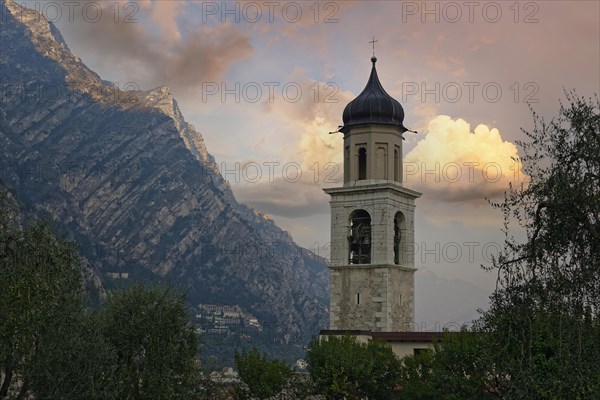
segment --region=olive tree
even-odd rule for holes
[[[331,336],[313,340],[307,353],[308,369],[312,379],[320,394],[324,395],[328,399],[386,399],[391,397],[399,379],[401,363],[387,343],[374,340],[364,343],[359,343],[354,336]]]
[[[521,161],[529,182],[518,187],[510,186],[503,202],[492,204],[504,213],[505,247],[489,268],[497,273],[497,286],[491,297],[491,306],[479,323],[479,329],[488,334],[494,366],[499,379],[500,391],[505,398],[573,399],[600,397],[600,305],[600,100],[580,98],[574,92],[568,92],[566,104],[562,104],[558,117],[548,121],[534,113],[533,130],[523,130],[529,140],[517,143],[522,151]],[[516,220],[517,228],[525,231],[526,239],[523,243],[514,238],[512,225]]]

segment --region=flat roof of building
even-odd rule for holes
[[[345,335],[356,336],[369,336],[375,339],[391,342],[429,342],[442,341],[446,332],[373,332],[365,330],[320,330],[320,336],[341,336]]]

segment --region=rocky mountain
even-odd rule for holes
[[[185,121],[169,88],[163,87],[148,91],[122,91],[105,82],[72,54],[57,29],[37,12],[25,10],[10,0],[0,4],[0,181],[14,193],[19,201],[39,216],[51,218],[62,231],[77,241],[82,253],[105,283],[117,272],[127,272],[130,278],[169,280],[186,289],[191,303],[242,304],[261,320],[271,323],[282,340],[292,342],[304,341],[327,324],[327,273],[323,261],[295,244],[290,236],[275,225],[266,215],[237,202],[228,184],[221,176],[198,131]]]

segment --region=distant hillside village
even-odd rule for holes
[[[198,304],[194,318],[194,323],[204,342],[208,344],[203,355],[208,358],[215,356],[222,361],[225,366],[221,371],[215,371],[211,377],[213,381],[227,384],[237,381],[238,377],[221,357],[228,351],[228,347],[233,348],[240,348],[269,343],[272,347],[274,338],[271,326],[261,324],[256,316],[238,305]],[[283,352],[280,356],[286,355],[287,361],[294,365],[298,372],[306,371],[307,363],[303,358],[299,358],[303,351],[290,352],[287,347],[283,347]]]
[[[263,328],[257,318],[253,315],[239,306],[235,305],[198,304],[195,316],[199,333],[215,334],[222,335],[229,335],[233,333],[240,333],[240,328],[251,329],[257,332],[262,332]]]

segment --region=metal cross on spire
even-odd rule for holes
[[[372,41],[371,41],[368,43],[372,44],[373,52],[373,57],[375,57],[375,43],[379,42],[378,41],[377,39],[376,41],[374,35]]]

